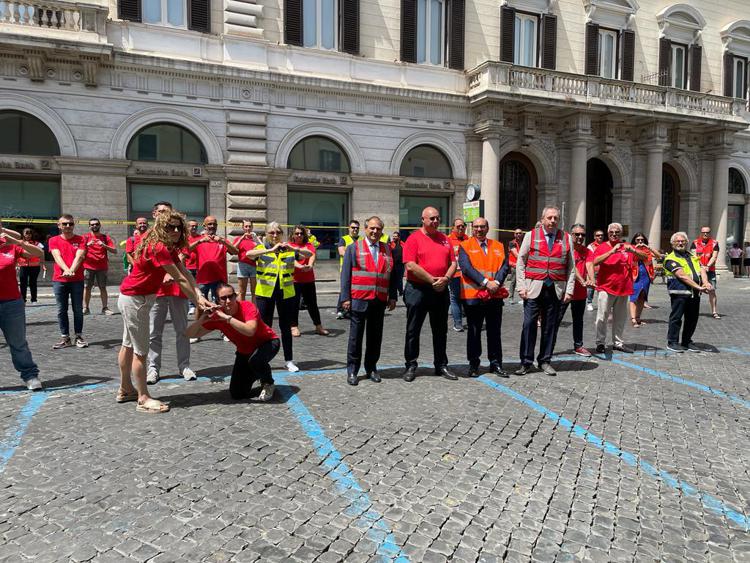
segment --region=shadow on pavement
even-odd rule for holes
[[[292,385],[276,385],[276,391],[272,400],[267,402],[261,402],[257,400],[258,395],[260,392],[260,385],[256,384],[252,390],[250,399],[240,400],[236,400],[232,399],[229,393],[229,381],[223,389],[206,393],[187,393],[175,395],[163,396],[162,399],[167,401],[172,409],[181,409],[206,405],[223,404],[236,404],[251,403],[254,405],[269,405],[286,403],[291,397],[299,392],[300,388]]]
[[[76,374],[68,375],[55,379],[46,379],[42,373],[40,377],[46,391],[54,391],[74,388],[86,385],[90,385],[104,383],[108,383],[115,380],[111,378],[83,376]],[[25,385],[18,385],[16,386],[0,388],[0,392],[9,391],[21,391],[26,389]]]

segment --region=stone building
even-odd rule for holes
[[[122,223],[148,211],[155,200],[168,199],[192,217],[211,213],[230,222],[245,218],[314,225],[324,242],[320,257],[334,256],[335,227],[377,212],[390,227],[416,224],[422,206],[431,201],[447,219],[461,212],[468,184],[479,184],[486,214],[494,228],[530,227],[545,203],[563,206],[565,225],[583,221],[592,229],[617,219],[632,233],[641,230],[663,248],[675,229],[695,234],[703,223],[711,225],[720,241],[749,239],[750,136],[747,110],[750,7],[745,0],[671,2],[664,0],[193,0],[92,0],[88,2],[0,0],[0,216],[51,220],[66,210],[83,219],[100,216],[113,236],[123,238],[129,228]]]

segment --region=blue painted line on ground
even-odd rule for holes
[[[615,456],[628,465],[640,469],[650,476],[664,483],[688,497],[697,498],[708,510],[725,517],[740,526],[746,531],[750,531],[750,518],[741,512],[728,506],[719,499],[707,493],[701,491],[696,487],[647,462],[642,460],[636,455],[623,450],[611,443],[590,432],[581,426],[550,410],[538,403],[506,386],[489,379],[485,376],[481,376],[478,381],[518,401],[569,431],[574,435],[608,454]]]
[[[381,514],[372,508],[372,503],[369,497],[359,484],[351,470],[324,431],[302,401],[290,390],[285,376],[277,376],[277,381],[279,394],[296,417],[306,434],[313,442],[317,455],[321,458],[323,466],[330,471],[329,476],[334,482],[340,494],[349,500],[351,504],[344,513],[348,516],[357,518],[355,527],[367,530],[366,537],[377,545],[376,553],[385,561],[395,561],[399,563],[408,563],[409,559],[396,544],[393,533]]]
[[[745,356],[750,356],[750,352],[743,350],[735,348],[729,347],[721,347],[720,350],[728,352]]]
[[[0,474],[3,473],[8,463],[14,454],[16,449],[19,445],[33,417],[39,410],[50,395],[37,392],[30,396],[26,403],[21,409],[16,418],[12,426],[7,430],[4,438],[0,443]]]

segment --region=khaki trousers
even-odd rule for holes
[[[612,328],[613,344],[618,347],[623,345],[623,337],[625,325],[628,317],[628,296],[615,296],[600,290],[598,294],[598,307],[596,317],[596,345],[606,344],[608,318],[611,311],[613,317]]]

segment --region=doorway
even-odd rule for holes
[[[601,160],[597,158],[592,158],[587,163],[586,198],[586,228],[588,233],[592,233],[597,230],[607,231],[607,227],[612,221],[612,200],[613,178],[608,166]]]

